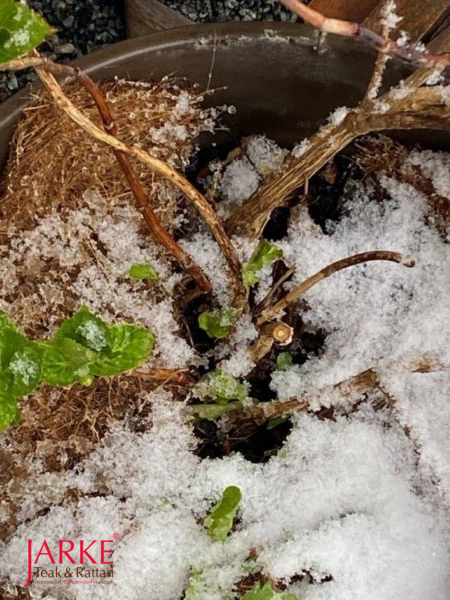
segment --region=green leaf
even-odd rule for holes
[[[102,319],[91,313],[87,307],[83,306],[74,316],[66,320],[57,331],[54,337],[54,342],[66,338],[70,339],[84,347],[97,352],[106,351],[111,349],[110,344],[108,326]]]
[[[198,320],[200,328],[206,331],[210,337],[221,339],[228,336],[231,332],[237,320],[237,315],[235,309],[217,309],[210,312],[204,312],[200,315]]]
[[[38,46],[49,36],[55,31],[53,30],[43,18],[25,5],[13,0],[0,0],[0,64],[4,63],[22,56]]]
[[[263,586],[259,583],[255,584],[253,588],[247,592],[242,596],[241,600],[298,600],[296,596],[288,592],[278,592],[274,591],[270,582],[268,582]]]
[[[17,404],[16,398],[11,394],[6,394],[0,391],[0,429],[4,429],[10,426],[18,423],[20,419],[20,411]]]
[[[279,259],[283,256],[283,251],[266,240],[261,240],[249,261],[244,263],[242,267],[242,277],[244,285],[249,287],[255,284],[259,281],[258,271],[264,267],[269,266]]]
[[[5,369],[8,367],[15,352],[21,349],[27,341],[27,338],[19,332],[13,322],[9,319],[5,313],[0,312],[0,368]]]
[[[220,500],[213,508],[209,516],[205,519],[204,524],[207,529],[210,537],[217,541],[226,541],[229,533],[233,527],[235,518],[242,496],[240,489],[235,486],[230,486],[225,489]]]
[[[86,307],[82,307],[74,316],[63,323],[56,333],[52,341],[44,344],[46,351],[42,379],[53,385],[66,386],[78,381],[89,386],[92,382],[94,376],[114,376],[136,367],[146,361],[152,350],[155,340],[154,334],[149,330],[130,324],[118,324],[110,326],[101,319],[89,311]]]
[[[109,349],[99,357],[91,367],[91,372],[96,375],[103,376],[113,376],[135,368],[143,363],[147,360],[153,349],[155,339],[155,335],[149,330],[130,324],[117,324],[109,328],[108,336],[109,338]]]
[[[62,337],[43,344],[45,351],[42,372],[42,381],[55,386],[68,386],[75,382],[79,382],[88,385],[92,382],[93,378],[90,372],[90,365],[96,360],[97,356],[95,352],[68,338]]]
[[[158,273],[151,264],[147,263],[139,263],[131,266],[128,272],[129,276],[134,279],[140,280],[147,279],[158,279]]]
[[[205,402],[213,403],[221,405],[227,405],[229,401],[234,400],[242,402],[247,398],[248,390],[248,384],[240,382],[229,373],[221,369],[216,370],[206,374],[196,385],[193,390],[193,394]]]
[[[293,358],[291,354],[287,352],[283,352],[278,355],[277,360],[277,369],[280,371],[285,371],[290,367],[293,365]]]

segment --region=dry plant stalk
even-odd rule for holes
[[[288,345],[292,342],[294,331],[292,327],[281,321],[277,321],[263,324],[260,330],[258,338],[249,349],[250,354],[254,363],[256,364],[265,356],[269,353],[274,344],[278,344],[282,346]]]
[[[169,181],[184,194],[200,213],[212,232],[226,259],[233,276],[235,292],[233,306],[238,309],[242,309],[246,301],[246,293],[241,278],[241,266],[234,249],[220,221],[212,208],[200,193],[180,174],[164,162],[137,147],[127,145],[110,133],[112,123],[107,123],[107,131],[103,131],[82,114],[66,96],[52,74],[54,72],[61,74],[62,66],[40,57],[33,57],[12,61],[3,66],[4,70],[18,70],[30,67],[34,67],[39,77],[51,95],[56,104],[80,127],[87,133],[99,141],[109,146],[117,153],[135,158]],[[75,76],[80,77],[77,71]],[[75,75],[71,71],[70,76]]]
[[[415,265],[415,261],[412,257],[406,256],[396,252],[388,251],[378,250],[357,254],[352,256],[335,262],[327,266],[320,271],[303,281],[276,303],[263,311],[257,320],[257,324],[261,325],[274,318],[291,304],[297,300],[310,289],[323,280],[342,270],[356,265],[373,261],[388,261],[398,263],[410,268]]]
[[[251,419],[260,424],[270,419],[292,415],[298,412],[310,410],[310,406],[318,401],[320,403],[322,397],[336,394],[352,402],[352,409],[364,393],[374,389],[378,389],[395,403],[391,395],[382,388],[380,372],[373,367],[334,385],[322,388],[313,394],[307,393],[298,398],[291,398],[287,400],[277,400],[248,407],[239,413],[235,413],[231,416],[231,420]],[[387,365],[387,370],[391,369],[395,372],[425,374],[435,372],[440,372],[448,370],[448,365],[444,365],[436,356],[422,356],[406,365],[398,365],[393,364]]]
[[[313,176],[331,159],[357,137],[374,132],[385,130],[450,128],[450,109],[444,102],[442,96],[443,86],[417,88],[400,100],[393,92],[387,93],[378,100],[389,109],[384,113],[376,112],[374,102],[367,102],[352,110],[338,124],[328,123],[310,138],[310,144],[300,157],[291,157],[282,178],[276,177],[269,178],[226,222],[229,235],[238,234],[254,239],[259,237],[273,210],[282,205],[291,194]]]

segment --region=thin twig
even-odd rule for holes
[[[275,283],[260,303],[255,307],[254,312],[253,310],[254,315],[259,315],[269,304],[276,291],[280,288],[282,284],[294,274],[297,268],[295,265],[287,270]]]
[[[362,104],[376,99],[378,95],[389,56],[379,51],[378,54],[373,71],[371,79],[367,88],[366,94],[362,102]],[[387,16],[386,12],[391,5],[392,0],[384,0],[381,12],[383,18],[381,26],[381,35],[384,39],[388,39],[392,30],[388,22]]]
[[[378,251],[365,252],[337,261],[327,266],[320,271],[302,282],[287,294],[277,303],[262,312],[257,322],[259,326],[274,318],[289,305],[300,298],[306,292],[318,283],[343,269],[372,261],[389,261],[401,264],[407,267],[413,267],[416,261],[411,257],[403,255],[399,253],[389,251],[377,250]]]
[[[34,67],[40,78],[55,102],[74,122],[95,139],[110,146],[115,150],[138,160],[169,181],[184,194],[200,213],[207,224],[220,247],[232,272],[235,291],[234,306],[240,308],[246,302],[246,293],[241,278],[241,265],[234,248],[215,212],[202,195],[180,174],[163,161],[134,146],[129,146],[107,131],[103,131],[88,119],[66,96],[50,71],[52,70],[57,74],[68,75],[63,65],[56,65],[47,59],[34,57],[10,62],[2,66],[2,70],[17,70],[26,68],[30,66]]]
[[[337,19],[328,18],[317,11],[297,0],[278,0],[286,7],[305,21],[322,32],[357,38],[376,49],[381,53],[392,57],[411,65],[432,68],[437,68],[450,65],[450,53],[434,54],[422,46],[412,43],[408,43],[401,46],[394,41],[386,38],[356,23]]]
[[[151,369],[146,369],[140,368],[128,373],[132,376],[141,377],[141,378],[159,382],[163,384],[170,384],[177,385],[181,387],[190,387],[194,382],[187,369],[181,369],[175,370],[159,368]]]

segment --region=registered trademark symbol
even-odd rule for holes
[[[118,533],[114,533],[113,536],[114,539],[117,540],[120,538],[120,534]]]

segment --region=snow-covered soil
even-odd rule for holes
[[[27,540],[32,539],[35,557],[45,538],[52,548],[61,540],[111,539],[116,531],[121,538],[114,542],[114,585],[32,585],[33,597],[65,599],[181,600],[190,582],[189,600],[235,600],[237,584],[251,573],[260,572],[303,600],[448,600],[450,590],[450,243],[433,223],[429,199],[411,185],[382,174],[352,184],[340,221],[328,224],[326,234],[313,222],[304,206],[293,209],[286,237],[277,243],[287,267],[296,266],[293,280],[285,285],[286,290],[338,259],[369,250],[391,250],[415,257],[415,268],[380,261],[343,270],[311,289],[298,309],[307,328],[327,332],[323,349],[303,364],[272,372],[270,386],[280,400],[308,394],[311,411],[292,416],[293,427],[282,449],[264,464],[253,464],[237,453],[219,459],[199,459],[187,403],[166,390],[142,391],[129,401],[152,403],[152,415],[139,433],[125,421],[112,424],[109,432],[81,462],[67,470],[49,471],[37,454],[20,458],[27,472],[24,482],[10,481],[0,515],[6,524],[14,504],[16,529],[0,546],[0,577],[12,584],[23,585],[27,571]],[[75,305],[85,304],[105,319],[125,318],[155,330],[158,345],[149,365],[176,369],[205,362],[180,334],[174,290],[179,277],[157,247],[140,228],[140,215],[131,207],[107,208],[99,192],[89,191],[81,209],[43,218],[35,230],[16,234],[8,252],[3,249],[1,307],[19,322],[30,314],[22,300],[16,312],[10,300],[22,284],[16,266],[42,272],[47,261],[59,261],[60,267],[77,273],[69,283],[55,278],[47,285],[48,302],[41,307],[49,332],[55,325],[48,310],[59,292],[61,303],[69,290]],[[271,172],[280,172],[287,153],[265,138],[246,140],[245,153],[223,168],[218,166],[207,183],[221,201],[217,209],[223,218],[253,193],[263,177]],[[230,302],[230,278],[216,243],[202,225],[180,242],[205,271],[223,308]],[[243,379],[255,367],[248,349],[258,333],[248,314],[243,316],[230,338],[220,343],[218,366]],[[242,496],[236,527],[225,543],[209,538],[202,521],[227,486],[239,486]],[[449,158],[447,154],[415,151],[410,158],[441,196],[450,199]],[[336,385],[368,369],[376,370],[380,385],[363,393],[355,409]],[[151,262],[161,276],[150,292],[144,283],[122,280],[128,266],[137,262]],[[272,268],[265,268],[255,295],[261,301],[273,284]],[[256,243],[234,238],[241,260],[248,260]],[[334,406],[333,419],[319,419],[313,411]],[[14,439],[4,434],[1,447],[14,453]],[[82,245],[87,236],[90,240],[91,254]]]

